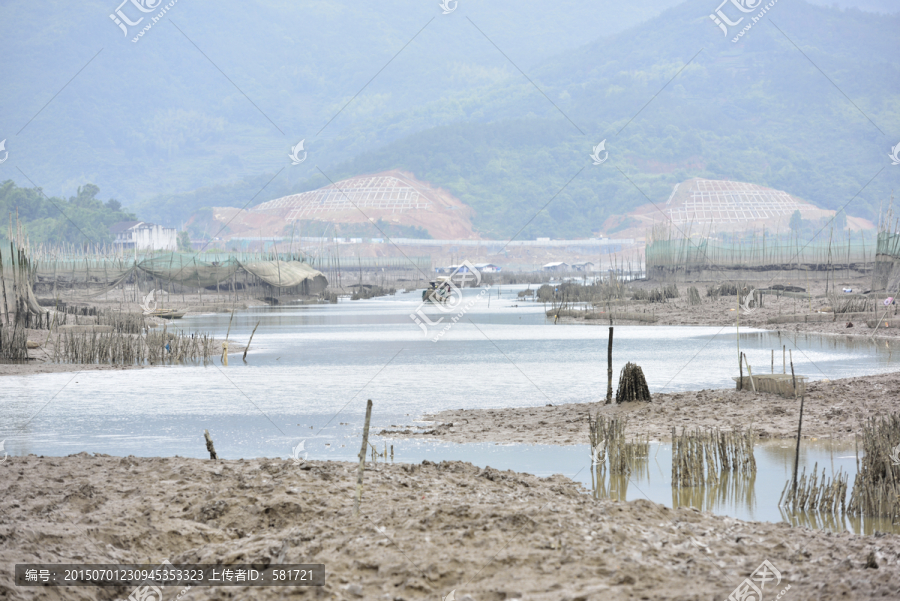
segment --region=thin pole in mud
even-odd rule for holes
[[[607,389],[606,404],[611,404],[612,400],[612,376],[613,372],[612,365],[613,339],[613,334],[614,330],[613,326],[609,326],[608,351],[608,367],[607,372],[608,380]]]
[[[771,373],[774,374],[774,349],[772,349],[771,352]]]
[[[362,445],[359,456],[359,461],[356,496],[354,506],[353,515],[358,516],[362,494],[363,482],[363,476],[365,465],[365,460],[368,443],[368,438],[372,408],[372,400],[368,399],[364,427]]]
[[[750,365],[748,360],[745,354],[744,355],[744,362],[745,360],[747,366],[750,383],[754,393],[758,392],[757,391],[755,387],[755,383],[753,379],[751,366]]]
[[[797,441],[796,445],[794,469],[793,476],[792,495],[796,495],[797,481],[797,477],[799,457],[800,442],[802,426],[803,407],[805,398],[805,395],[801,397],[801,401],[800,414],[798,424]],[[793,363],[791,359],[792,377],[794,396],[796,400],[796,380]]]
[[[739,330],[740,304],[741,297],[740,292],[740,285],[738,285],[736,295],[737,300],[736,315],[736,338],[737,350],[739,362],[739,367],[741,370],[741,390],[743,390],[742,360],[742,355],[740,351]]]
[[[217,454],[214,448],[213,441],[208,431],[209,430],[204,430],[204,435],[206,442],[206,447],[210,455],[210,460],[217,460]]]
[[[783,345],[783,374],[786,374],[786,345]]]
[[[742,354],[739,354],[739,359],[740,381],[740,388],[738,388],[742,391],[744,390],[743,375],[743,359]]]
[[[251,335],[247,345],[244,351],[242,359],[245,363],[246,361],[246,356],[250,346],[254,334],[260,322],[259,320],[258,322],[251,333]]]
[[[230,335],[230,331],[234,315],[234,306],[231,313],[231,314],[227,331],[225,339],[226,344]]]

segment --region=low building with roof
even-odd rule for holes
[[[110,232],[114,237],[114,245],[118,248],[124,250],[164,250],[173,251],[177,250],[177,229],[152,223],[140,221],[123,221],[110,226]]]

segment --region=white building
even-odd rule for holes
[[[134,250],[168,250],[173,251],[177,250],[177,229],[169,228],[156,224],[138,221],[126,221],[114,224],[110,228],[111,234],[115,237],[114,242],[115,246],[121,249]]]
[[[497,273],[501,272],[502,268],[496,264],[488,263],[480,263],[473,266],[481,273]]]
[[[564,262],[552,262],[543,266],[543,271],[556,272],[565,272],[569,270],[569,265]]]

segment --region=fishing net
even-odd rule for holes
[[[323,291],[327,285],[327,280],[323,274],[304,263],[296,261],[273,261],[240,262],[239,266],[249,273],[257,277],[273,287],[286,288],[298,286],[305,282],[308,283],[309,293],[313,294]]]
[[[891,293],[900,292],[900,234],[893,234],[887,231],[879,232],[876,253],[875,274],[874,278],[875,288],[884,288],[886,292]]]
[[[168,255],[157,256],[140,261],[135,267],[155,278],[168,282],[172,282],[186,286],[201,287],[213,286],[229,280],[241,268],[238,260],[230,257],[224,260],[208,262],[200,260],[195,256],[178,253],[172,253]]]
[[[323,291],[328,283],[324,275],[306,263],[292,260],[243,260],[227,255],[213,256],[214,260],[202,260],[195,255],[180,252],[154,256],[137,261],[120,258],[96,259],[62,259],[37,262],[34,271],[34,283],[45,284],[102,286],[101,294],[130,279],[137,269],[146,275],[165,283],[170,282],[192,288],[205,288],[228,283],[239,273],[251,274],[271,286],[279,288],[289,288],[302,285],[311,295]]]

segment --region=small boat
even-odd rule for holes
[[[185,312],[181,311],[162,309],[158,309],[144,314],[146,315],[156,317],[164,319],[181,319],[185,314]]]
[[[443,277],[435,281],[429,282],[430,286],[422,292],[422,301],[440,304],[446,303],[450,296],[451,292],[451,285],[448,278]]]

